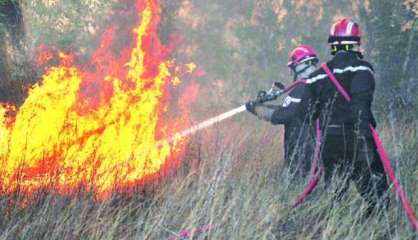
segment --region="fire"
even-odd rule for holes
[[[159,173],[164,166],[169,166],[172,159],[178,158],[184,149],[184,141],[179,141],[172,145],[167,141],[162,140],[183,124],[181,121],[188,117],[188,105],[196,94],[189,97],[182,97],[179,108],[184,113],[175,120],[165,121],[161,117],[168,109],[169,87],[179,84],[179,77],[171,75],[170,66],[173,62],[165,59],[173,46],[162,46],[157,35],[160,9],[158,0],[138,0],[137,5],[140,21],[133,31],[133,44],[116,55],[108,50],[115,37],[115,31],[111,28],[104,33],[99,47],[86,66],[77,66],[74,62],[75,56],[61,52],[57,53],[61,64],[51,68],[43,75],[41,83],[32,87],[25,102],[16,112],[11,124],[7,106],[0,107],[0,183],[4,192],[23,191],[28,193],[45,188],[52,188],[62,192],[68,192],[81,186],[93,190],[100,196],[106,196],[116,187],[126,187],[133,186],[147,177]],[[52,58],[49,52],[42,55],[42,62]],[[192,72],[196,65],[192,64],[186,68]],[[196,92],[198,85],[192,85],[191,92]]]

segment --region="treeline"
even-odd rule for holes
[[[73,52],[87,59],[91,53],[97,46],[97,40],[114,12],[123,7],[127,8],[127,2],[114,0],[104,1],[73,1],[59,0],[53,1],[25,0],[0,0],[0,103],[10,103],[19,105],[23,103],[29,87],[40,80],[43,69],[36,65],[36,58],[41,45],[53,49]]]
[[[19,102],[23,100],[22,81],[23,76],[13,70],[12,64],[22,64],[23,50],[22,42],[25,35],[25,31],[21,7],[18,1],[10,0],[1,0],[0,3],[0,101],[13,102]],[[18,57],[21,58],[19,63]]]
[[[268,87],[273,80],[292,81],[286,64],[289,51],[298,44],[307,43],[313,46],[319,54],[322,61],[326,61],[329,57],[327,39],[330,26],[337,19],[343,16],[351,17],[360,23],[364,34],[363,44],[366,58],[374,64],[378,84],[377,93],[378,106],[390,107],[394,109],[416,109],[418,102],[417,92],[418,88],[418,2],[414,0],[393,1],[389,0],[338,0],[334,1],[316,0],[166,0],[160,0],[162,5],[162,20],[159,34],[163,41],[167,41],[173,33],[179,35],[183,41],[172,55],[184,62],[194,62],[208,74],[197,81],[210,88],[210,97],[205,99],[221,105],[235,104],[251,97],[257,90]],[[22,91],[11,91],[22,87],[22,83],[35,81],[37,77],[29,70],[16,74],[19,69],[29,69],[35,55],[37,47],[41,44],[75,52],[88,57],[97,46],[97,40],[103,30],[111,24],[120,24],[129,21],[128,16],[119,13],[130,9],[135,0],[125,1],[116,0],[108,1],[36,1],[0,0],[0,39],[1,101],[20,101],[18,96]],[[21,43],[24,50],[19,60],[10,48],[11,43]]]
[[[178,27],[185,36],[186,41],[178,55],[199,62],[208,73],[207,81],[219,80],[223,82],[225,90],[237,98],[229,100],[234,101],[247,98],[259,89],[268,87],[272,80],[292,81],[286,64],[289,51],[298,44],[307,43],[313,46],[319,54],[322,62],[330,58],[327,43],[329,28],[334,21],[343,16],[350,17],[359,22],[363,32],[363,45],[365,57],[374,64],[378,86],[376,94],[379,103],[374,106],[390,106],[396,110],[416,109],[418,102],[417,94],[418,88],[418,22],[418,2],[413,0],[399,1],[382,0],[356,1],[339,0],[335,1],[315,0],[230,0],[226,1],[218,0],[211,1],[195,0],[191,1],[183,1],[177,12],[176,21],[180,23]]]

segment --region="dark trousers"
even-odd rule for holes
[[[368,203],[367,216],[379,205],[386,208],[388,205],[388,198],[386,193],[388,189],[388,185],[384,168],[379,156],[373,139],[368,137],[357,137],[353,130],[343,132],[340,134],[326,134],[325,141],[322,153],[322,157],[325,170],[325,182],[328,187],[332,182],[332,176],[342,177],[346,179],[339,187],[339,193],[337,196],[337,200],[341,198],[349,187],[350,182],[354,182],[357,189],[360,194]]]
[[[302,124],[286,124],[285,126],[284,147],[285,151],[284,162],[285,168],[288,172],[292,178],[292,180],[302,181],[305,178],[309,176],[310,168],[314,150],[315,142],[313,135],[313,126],[306,124]]]
[[[285,148],[285,165],[293,179],[302,180],[309,176],[313,154],[313,148],[312,143],[308,143],[304,142],[306,143],[292,145],[288,144]]]

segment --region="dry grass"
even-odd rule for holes
[[[331,190],[324,191],[321,184],[305,204],[295,210],[290,209],[290,204],[303,187],[301,183],[290,183],[286,173],[280,174],[280,162],[277,157],[280,141],[274,138],[273,142],[264,142],[279,134],[265,125],[253,130],[216,129],[210,138],[196,137],[182,167],[165,183],[146,191],[139,191],[134,194],[115,194],[113,198],[107,201],[95,201],[93,194],[85,193],[68,196],[61,196],[50,193],[39,193],[34,201],[24,208],[11,204],[17,196],[0,197],[0,239],[164,239],[175,236],[183,229],[193,229],[199,226],[213,226],[209,232],[197,235],[195,239],[414,239],[415,235],[398,201],[393,196],[389,212],[380,212],[367,219],[363,219],[362,210],[366,206],[353,187],[345,199],[337,203],[332,201],[334,193],[338,188],[338,179]],[[402,182],[416,210],[418,190],[416,185],[417,159],[417,123],[407,128],[401,127],[405,133],[402,138],[394,139],[390,135],[391,129],[389,125],[384,127],[385,144],[392,157],[396,152],[402,156],[399,161]],[[395,140],[403,147],[397,150],[390,143]]]
[[[390,211],[376,214],[367,220],[362,217],[364,203],[354,189],[350,189],[348,196],[337,204],[331,200],[339,184],[337,179],[332,189],[325,191],[321,184],[304,205],[294,211],[290,207],[291,202],[303,188],[304,181],[298,183],[290,182],[285,173],[281,174],[281,134],[265,124],[256,128],[245,123],[240,129],[241,121],[233,125],[230,123],[223,128],[216,129],[207,136],[196,136],[192,142],[180,168],[165,182],[131,194],[116,194],[108,201],[95,201],[93,193],[82,192],[67,196],[58,195],[51,192],[39,192],[28,205],[15,204],[22,196],[18,193],[12,196],[0,195],[0,240],[16,239],[163,239],[177,235],[182,229],[192,229],[209,224],[213,226],[209,232],[195,236],[195,239],[371,239],[416,239],[416,235],[393,192]],[[54,6],[45,7],[44,1],[31,1],[24,6],[25,15],[31,17],[31,25],[27,26],[30,49],[35,50],[35,45],[44,41],[56,45],[71,43],[70,47],[83,46],[98,34],[101,26],[97,24],[98,20],[91,18],[99,7],[107,8],[96,18],[104,18],[112,1],[97,1],[96,8],[84,8],[85,1],[59,1],[88,12],[81,20],[77,11],[67,12]],[[392,160],[397,159],[397,173],[414,208],[418,209],[418,189],[417,185],[418,167],[418,121],[399,124],[399,119],[393,119],[399,125],[388,123],[380,127],[384,141]],[[82,53],[89,53],[90,45],[77,50]],[[61,32],[64,28],[68,29],[68,35]],[[60,24],[49,24],[56,21]]]

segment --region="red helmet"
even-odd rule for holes
[[[307,45],[303,44],[304,45],[300,45],[294,49],[291,53],[289,57],[288,63],[288,67],[292,67],[307,61],[311,60],[318,61],[317,55],[311,47]]]
[[[360,44],[361,37],[361,33],[359,25],[353,21],[347,18],[345,18],[333,24],[330,30],[330,34],[329,36],[328,43],[332,44],[333,45]]]

